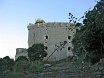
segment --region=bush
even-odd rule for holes
[[[39,73],[43,71],[43,62],[37,61],[35,61],[31,63],[30,72],[33,73]]]
[[[20,72],[29,71],[30,67],[30,62],[26,60],[19,60],[21,61],[16,61],[15,64],[14,68],[16,72]]]
[[[47,52],[43,49],[46,47],[42,44],[34,44],[33,46],[27,49],[28,53],[28,58],[29,56],[30,61],[40,60],[44,60],[42,59],[47,56]]]

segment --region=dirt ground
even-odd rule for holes
[[[26,76],[21,78],[93,78],[91,76],[91,72],[90,68],[88,64],[84,64],[75,62],[69,62],[67,59],[67,61],[56,64],[50,67],[44,68],[43,72],[36,74],[37,73],[26,75],[24,75]]]
[[[50,67],[44,68],[43,72],[36,74],[37,73],[26,75],[23,77],[21,78],[104,78],[104,60],[103,58],[100,62],[92,66],[91,67],[88,63],[84,64],[77,62],[69,62],[68,60],[64,62],[64,61],[60,63],[58,63]]]

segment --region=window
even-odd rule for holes
[[[67,28],[70,30],[71,30],[71,28]]]
[[[45,36],[45,39],[48,39],[48,36]]]
[[[80,31],[78,30],[80,29],[76,29],[76,32]]]
[[[68,39],[71,39],[71,36],[68,36]]]
[[[70,30],[73,31],[73,29]]]
[[[72,48],[68,47],[68,51],[69,50]]]
[[[49,47],[45,46],[45,50],[49,49],[47,48]]]

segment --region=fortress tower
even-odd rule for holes
[[[79,29],[72,24],[67,23],[63,22],[51,22],[45,23],[45,21],[43,20],[38,19],[35,24],[29,24],[28,27],[29,32],[28,39],[28,44],[30,48],[33,44],[41,43],[44,44],[45,48],[46,47],[45,49],[48,54],[49,55],[45,58],[44,59],[52,60],[53,61],[63,59],[69,56],[73,56],[72,50],[73,46],[71,41],[72,41],[73,38],[75,33],[76,33],[76,29]]]
[[[73,51],[72,53],[73,46],[72,42],[71,42],[74,36],[74,35],[79,28],[75,26],[72,24],[65,22],[67,23],[63,22],[51,22],[45,23],[45,21],[43,20],[38,19],[35,23],[36,24],[32,24],[30,23],[27,28],[28,28],[29,33],[28,34],[28,44],[30,48],[33,44],[35,44],[39,43],[44,44],[46,52],[48,53],[47,57],[44,58],[44,60],[53,61],[60,60],[66,58],[70,56],[73,56]]]

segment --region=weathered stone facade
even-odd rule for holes
[[[44,44],[45,48],[45,50],[46,50],[48,54],[47,57],[44,58],[44,60],[54,61],[59,60],[66,58],[70,56],[73,56],[72,50],[73,46],[72,42],[71,42],[77,29],[80,29],[72,24],[63,22],[51,22],[45,23],[45,21],[43,20],[38,20],[34,23],[36,24],[32,24],[30,23],[27,28],[28,28],[29,33],[28,34],[28,44],[30,48],[33,44],[41,43]]]
[[[28,59],[28,53],[26,48],[17,48],[16,50],[16,54],[15,59],[16,59],[20,56],[26,56]]]

